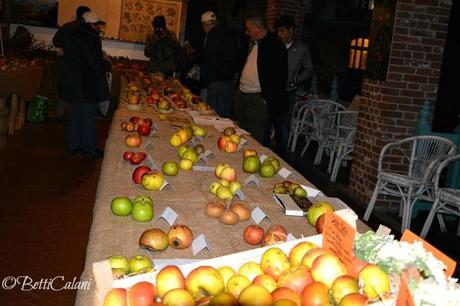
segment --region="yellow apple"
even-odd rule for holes
[[[191,293],[188,291],[184,289],[172,289],[165,294],[162,300],[162,303],[167,306],[195,306],[195,302],[193,297]]]
[[[223,267],[219,267],[218,270],[222,276],[224,280],[224,284],[227,284],[228,280],[237,273],[236,272],[233,268],[232,268],[228,266],[221,266]]]
[[[357,279],[349,275],[344,275],[335,279],[332,285],[331,290],[332,296],[336,304],[339,304],[343,297],[351,293],[355,293],[359,292],[359,288],[358,281]]]
[[[194,299],[197,300],[203,297],[211,295],[216,295],[224,291],[225,287],[224,280],[222,276],[218,270],[210,266],[201,266],[191,271],[186,278],[186,286],[187,290],[191,293]]]
[[[300,265],[305,254],[310,250],[317,247],[314,243],[305,241],[299,243],[292,248],[289,253],[289,259],[291,266],[296,266]]]
[[[300,306],[301,304],[301,299],[299,294],[298,294],[293,290],[289,288],[285,287],[279,287],[271,293],[273,301],[274,302],[282,300],[288,300],[292,301],[295,305]]]
[[[251,285],[251,284],[250,280],[246,277],[240,274],[236,274],[229,279],[226,286],[226,291],[231,294],[236,298],[238,298],[241,292],[247,287]]]
[[[261,274],[263,275],[259,275],[253,279],[253,284],[260,285],[266,288],[269,292],[273,292],[277,287],[277,283],[270,275],[266,274]]]
[[[290,265],[289,261],[285,253],[281,249],[276,247],[272,247],[265,251],[261,259],[261,267],[264,273],[271,275],[275,281],[278,281],[279,276],[286,270],[289,269]]]
[[[126,289],[120,288],[114,288],[109,291],[104,298],[103,305],[104,306],[128,306],[127,299],[127,294]]]
[[[169,265],[165,267],[157,274],[156,279],[157,289],[158,295],[162,298],[169,290],[176,289],[185,289],[185,279],[180,269],[176,266]]]
[[[254,262],[250,261],[245,263],[240,267],[238,273],[248,278],[251,283],[254,279],[254,278],[260,275],[264,274],[264,273],[260,265]]]
[[[235,298],[232,294],[225,292],[223,292],[213,297],[212,298],[210,301],[209,306],[237,306],[238,304],[237,298]]]
[[[258,285],[251,285],[244,289],[241,293],[238,300],[240,306],[272,306],[272,297],[269,291],[265,287]]]
[[[334,280],[340,276],[345,275],[348,273],[346,268],[344,264],[340,261],[338,257],[332,254],[325,254],[316,258],[313,262],[311,268],[311,274],[314,280],[317,281],[322,282],[328,286],[330,289]]]
[[[307,268],[311,268],[311,266],[314,260],[319,256],[325,254],[330,254],[330,252],[323,248],[322,248],[316,247],[318,248],[314,248],[308,251],[307,252],[302,259],[301,264],[302,266],[306,266]]]
[[[280,275],[278,282],[278,287],[285,287],[289,288],[293,290],[300,295],[305,287],[313,281],[313,279],[308,268],[303,266],[296,266],[286,270]]]
[[[388,275],[378,266],[374,264],[367,264],[359,273],[359,283],[362,284],[363,291],[366,296],[371,299],[374,299],[384,294],[385,293],[390,291],[390,281]]]

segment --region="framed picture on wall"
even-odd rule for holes
[[[58,5],[59,0],[11,0],[11,23],[31,25],[47,27],[57,27]],[[1,3],[4,0],[0,0]]]

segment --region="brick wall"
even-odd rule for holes
[[[270,28],[273,28],[274,21],[281,15],[290,15],[294,17],[296,24],[296,37],[302,37],[302,33],[304,22],[305,8],[305,4],[304,0],[267,0],[266,11],[266,17]]]
[[[360,202],[367,204],[372,194],[376,181],[379,155],[382,148],[386,143],[406,137],[413,136],[415,132],[415,123],[424,100],[427,99],[433,103],[436,99],[451,4],[451,0],[398,0],[395,18],[395,24],[387,81],[376,81],[364,79],[362,89],[362,95],[354,155],[354,159],[351,170],[349,191]],[[385,208],[394,208],[393,202],[385,200],[378,203]],[[396,158],[390,167],[396,168],[401,167],[401,159]]]

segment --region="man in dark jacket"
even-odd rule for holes
[[[236,96],[235,107],[236,120],[239,122],[240,126],[250,132],[254,138],[266,146],[270,146],[271,125],[275,129],[276,149],[278,154],[283,155],[286,145],[288,135],[285,134],[282,128],[282,122],[286,119],[289,108],[287,99],[286,86],[288,69],[287,56],[287,51],[284,45],[269,31],[264,17],[253,13],[245,19],[246,34],[250,37],[254,44],[248,56],[241,75],[239,89]]]
[[[76,11],[76,19],[73,21],[66,23],[60,27],[54,36],[52,42],[53,40],[53,45],[57,48],[64,48],[66,38],[68,38],[72,36],[78,31],[79,27],[83,21],[82,15],[85,13],[90,11],[90,8],[86,6],[79,6]]]
[[[68,142],[67,144],[69,153],[77,153],[82,148],[85,156],[101,158],[103,154],[97,147],[97,133],[96,118],[98,111],[98,102],[110,99],[107,81],[105,76],[107,65],[103,57],[102,46],[100,36],[100,25],[104,23],[92,12],[86,12],[83,16],[85,23],[83,23],[77,32],[65,41],[64,50],[64,61],[61,75],[62,93],[63,99],[70,102],[71,109],[68,127]]]
[[[228,118],[231,117],[233,108],[234,84],[235,75],[238,71],[238,66],[239,62],[236,36],[232,34],[217,23],[216,15],[211,10],[202,14],[201,19],[202,26],[206,36],[202,52],[201,69],[201,82],[207,90],[207,103],[216,111],[219,116]]]

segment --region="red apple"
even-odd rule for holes
[[[142,136],[149,136],[151,132],[151,127],[149,125],[143,124],[139,124],[137,130],[138,134]]]
[[[169,265],[165,267],[157,274],[156,278],[156,282],[158,291],[158,295],[162,298],[167,292],[173,289],[185,289],[185,279],[180,269],[176,266]]]
[[[329,288],[324,283],[315,281],[305,287],[301,295],[301,306],[315,306],[328,305],[330,304],[329,297]]]
[[[230,138],[227,136],[220,136],[218,139],[217,145],[218,145],[219,150],[225,150],[225,147],[226,143],[230,141]]]
[[[326,214],[323,214],[317,219],[315,227],[318,234],[322,234],[324,229],[324,223]]]
[[[309,271],[309,269],[303,266],[298,266],[284,271],[281,275],[278,280],[278,287],[285,287],[289,288],[293,290],[300,295],[305,287],[309,284],[313,282],[313,279]]]
[[[131,164],[136,165],[140,164],[146,157],[145,153],[141,152],[137,153],[134,153],[131,158],[130,160]]]
[[[238,147],[238,146],[235,142],[229,141],[228,140],[225,144],[224,151],[228,153],[232,153],[237,151]]]
[[[152,119],[148,118],[143,118],[142,121],[142,123],[151,127],[152,127],[153,123]]]
[[[136,284],[129,289],[128,294],[128,301],[130,306],[151,306],[155,300],[157,294],[155,286],[151,283],[144,281]]]
[[[135,153],[131,151],[126,151],[125,153],[124,151],[123,158],[124,160],[129,161]]]
[[[248,225],[244,231],[243,236],[243,237],[246,242],[251,245],[257,245],[261,243],[264,238],[265,234],[264,230],[261,226],[257,225]]]
[[[127,146],[132,147],[138,147],[140,146],[142,142],[142,138],[138,135],[132,134],[130,134],[125,137],[125,142]]]
[[[127,299],[127,294],[126,289],[120,288],[114,288],[109,291],[106,295],[103,302],[103,306],[128,306]]]
[[[271,294],[272,296],[273,302],[280,300],[284,300],[284,299],[292,301],[297,305],[300,306],[301,304],[301,300],[299,294],[298,294],[293,290],[289,288],[285,287],[278,287],[278,288],[274,290]]]
[[[151,171],[151,169],[149,167],[145,166],[139,166],[137,167],[136,167],[132,175],[132,179],[136,184],[140,184],[142,180],[142,176],[147,172]]]

